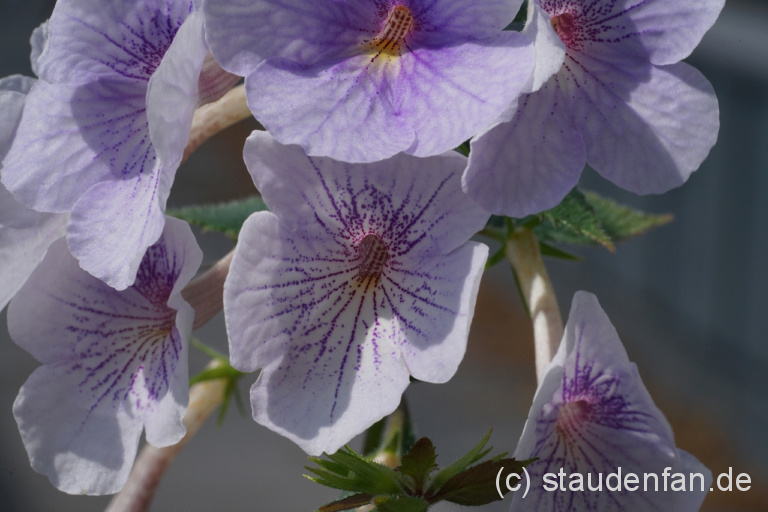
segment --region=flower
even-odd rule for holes
[[[630,362],[615,330],[594,295],[579,291],[574,297],[570,315],[562,342],[553,360],[546,368],[514,456],[519,459],[539,458],[526,468],[531,477],[530,493],[515,492],[510,510],[632,512],[673,510],[679,512],[698,510],[712,482],[711,473],[692,456],[676,448],[671,428],[643,385],[635,365]],[[618,482],[622,490],[615,490]]]
[[[244,371],[263,369],[251,392],[254,420],[297,442],[309,454],[331,453],[397,407],[410,376],[428,382],[446,382],[455,372],[464,354],[478,287],[487,255],[487,246],[466,240],[483,227],[489,217],[460,191],[460,174],[467,160],[454,152],[423,159],[401,154],[387,160],[369,164],[346,164],[326,158],[310,158],[297,146],[282,146],[266,133],[254,131],[245,144],[245,161],[271,212],[256,212],[244,224],[224,288],[224,305],[232,366]]]
[[[195,106],[218,97],[236,80],[212,63],[204,39],[202,14],[193,10],[193,1],[150,0],[62,0],[57,3],[49,23],[49,40],[36,63],[41,78],[30,91],[14,142],[4,162],[3,183],[22,204],[42,212],[72,212],[66,232],[70,249],[85,270],[121,290],[131,285],[146,249],[157,240],[163,229],[165,205],[176,170],[181,160]]]
[[[8,326],[12,339],[44,365],[35,370],[22,387],[14,404],[13,411],[33,468],[49,477],[53,485],[69,494],[114,494],[124,485],[135,457],[142,428],[149,443],[161,447],[177,443],[186,432],[182,420],[188,401],[187,340],[191,331],[194,312],[181,296],[181,290],[194,275],[203,258],[188,224],[168,217],[161,238],[146,251],[133,286],[119,292],[81,269],[62,238],[52,245],[44,259],[9,305]]]
[[[537,56],[530,94],[520,96],[510,114],[472,140],[469,165],[463,180],[464,191],[493,213],[521,217],[553,207],[576,185],[585,162],[616,185],[639,194],[660,193],[681,185],[697,169],[716,141],[719,124],[718,104],[712,87],[698,71],[679,61],[690,54],[717,17],[725,0],[703,0],[620,2],[613,0],[531,0],[525,32],[533,37]]]
[[[68,216],[64,214],[39,213],[29,209],[18,203],[4,186],[0,185],[0,309],[5,307],[43,258],[50,244],[63,235]],[[0,161],[4,157],[14,138],[27,93],[36,79],[19,75],[14,75],[0,79]]]
[[[521,0],[375,0],[371,1],[259,0],[207,0],[203,8],[206,19],[206,35],[215,58],[229,71],[245,76],[249,106],[259,120],[280,143],[301,145],[311,156],[327,156],[348,162],[369,162],[385,159],[401,151],[418,156],[435,155],[454,148],[494,121],[497,115],[517,96],[532,70],[533,51],[530,39],[516,32],[500,31],[513,20]]]

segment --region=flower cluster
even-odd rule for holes
[[[701,163],[718,137],[718,104],[710,84],[695,70],[683,62],[718,16],[724,0],[639,1],[529,0],[525,30],[509,30],[523,0],[59,0],[48,23],[34,33],[32,62],[39,79],[14,77],[0,81],[2,184],[0,191],[0,306],[11,300],[8,317],[12,339],[43,363],[22,388],[13,409],[33,466],[66,493],[118,492],[127,478],[142,429],[152,445],[165,446],[181,439],[188,392],[186,354],[193,312],[180,293],[196,271],[202,256],[187,225],[165,215],[165,207],[198,107],[217,101],[243,77],[248,108],[267,131],[255,131],[245,143],[244,159],[269,212],[256,212],[244,223],[222,294],[232,365],[242,371],[262,371],[250,392],[254,420],[294,440],[310,454],[333,452],[397,407],[411,378],[438,383],[451,379],[463,357],[488,247],[470,240],[494,214],[522,217],[554,206],[574,187],[585,162],[616,184],[637,193],[660,193],[683,183]],[[675,450],[670,428],[651,401],[594,298],[578,294],[564,342],[542,383],[517,454],[541,459],[530,470],[537,476],[557,465],[600,471],[620,459],[628,467],[653,471],[666,464],[686,472],[700,469],[691,457]],[[536,496],[536,510],[638,510],[630,497],[605,503],[586,493],[566,504],[551,496]],[[686,494],[674,509],[699,506],[701,495]],[[471,139],[469,159],[451,150]],[[527,505],[516,495],[513,510]]]

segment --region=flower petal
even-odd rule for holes
[[[188,398],[186,340],[191,329],[193,314],[191,307],[179,297],[180,290],[193,275],[203,258],[189,227],[181,221],[169,218],[163,238],[148,250],[133,286],[123,291],[117,291],[80,269],[63,240],[53,243],[45,258],[10,305],[8,316],[9,330],[14,341],[43,363],[22,388],[14,405],[14,414],[34,468],[47,475],[58,488],[70,493],[104,494],[117,492],[124,484],[135,456],[141,429],[145,426],[147,441],[159,447],[179,442],[185,431],[182,421]]]
[[[460,189],[458,176],[467,163],[464,157],[452,151],[431,158],[417,158],[402,154],[383,161],[357,165],[346,164],[327,158],[310,158],[297,146],[283,146],[267,133],[255,130],[245,143],[244,158],[255,183],[271,210],[287,225],[295,229],[320,222],[324,225],[346,223],[346,233],[357,227],[366,232],[391,232],[397,234],[400,254],[411,253],[415,257],[447,253],[455,249],[484,227],[490,215],[467,198]]]
[[[469,43],[439,48],[418,48],[401,56],[397,65],[399,69],[396,74],[388,75],[395,112],[416,132],[416,144],[406,152],[421,157],[438,154],[456,147],[492,123],[496,118],[519,94],[529,77],[534,61],[534,51],[530,39],[518,33],[508,31],[484,39],[477,44]]]
[[[641,194],[665,192],[684,183],[706,157],[716,140],[719,127],[719,112],[717,100],[710,84],[697,70],[683,63],[662,67],[647,66],[620,70],[583,57],[578,60],[568,59],[569,65],[561,74],[559,83],[571,107],[571,114],[587,149],[587,162],[596,170],[620,187]]]
[[[422,259],[410,270],[405,263],[396,265],[382,277],[381,287],[385,300],[393,318],[397,319],[404,340],[399,346],[411,375],[415,378],[426,382],[439,383],[447,382],[455,373],[464,355],[478,290],[488,254],[488,247],[480,243],[469,242],[444,256],[432,259]]]
[[[550,16],[534,1],[529,1],[528,6],[528,19],[522,32],[533,40],[536,55],[534,71],[531,77],[531,82],[523,91],[528,93],[537,91],[556,73],[560,70],[563,64],[566,51],[566,47],[551,25]]]
[[[193,11],[181,26],[159,65],[149,80],[146,98],[146,106],[150,138],[160,160],[167,168],[176,168],[181,161],[188,138],[194,112],[198,104],[198,85],[201,70],[208,51],[203,32],[203,15]]]
[[[556,79],[552,79],[535,93],[518,98],[518,107],[511,121],[499,123],[472,139],[469,163],[463,179],[463,188],[469,196],[489,212],[519,218],[551,208],[557,205],[577,183],[586,158],[584,145],[579,134],[572,126],[563,105],[563,98]]]
[[[41,78],[53,83],[80,83],[100,77],[114,77],[119,75],[128,80],[147,81],[158,65],[182,23],[192,10],[192,1],[154,0],[69,0],[57,2],[49,23],[49,42],[38,62]]]
[[[146,91],[144,85],[107,79],[80,86],[56,85],[39,80],[28,95],[14,143],[4,161],[3,182],[22,203],[37,210],[57,212],[69,211],[84,192],[95,183],[146,173],[156,165],[156,158],[149,139],[144,103]]]
[[[368,162],[381,160],[407,149],[414,143],[415,135],[406,118],[401,116],[394,103],[397,92],[384,72],[370,62],[370,56],[360,55],[341,61],[330,67],[324,64],[306,68],[292,61],[271,59],[261,64],[245,81],[249,106],[257,118],[274,137],[283,144],[299,144],[311,155],[329,156],[338,160],[353,162]]]
[[[91,187],[74,206],[67,232],[67,237],[72,254],[79,260],[81,267],[119,291],[131,285],[147,248],[156,242],[163,230],[165,219],[163,213],[170,190],[173,173],[161,168],[150,174],[139,174],[123,180],[102,182]]]
[[[553,360],[545,369],[544,378],[538,389],[519,444],[514,454],[516,458],[539,458],[527,468],[531,478],[531,493],[526,499],[521,492],[513,496],[511,511],[526,510],[621,511],[698,510],[712,481],[710,472],[691,457],[675,449],[671,428],[643,385],[635,365],[630,362],[614,328],[593,295],[579,291],[575,296],[563,340]],[[640,480],[639,489],[607,492],[608,476],[620,472],[624,475],[634,473]],[[543,476],[548,473],[557,475],[564,470],[564,490],[545,490]],[[685,473],[685,492],[673,491],[665,474]],[[689,473],[701,473],[701,478],[690,478]],[[645,474],[654,474],[655,478],[646,479]],[[625,483],[624,476],[619,476],[619,482]],[[598,477],[602,487],[597,491]],[[694,490],[688,486],[695,482]]]
[[[377,31],[376,21],[380,19],[374,2],[311,2],[304,0],[207,0],[203,5],[207,39],[213,54],[224,69],[241,76],[247,76],[264,60],[275,57],[283,57],[305,65],[313,64],[322,54],[336,55],[359,43],[369,34]]]

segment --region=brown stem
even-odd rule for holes
[[[159,483],[169,465],[189,440],[196,433],[207,418],[219,405],[222,401],[227,383],[226,379],[207,380],[194,385],[190,389],[189,405],[183,421],[186,427],[187,432],[180,442],[175,445],[162,448],[157,448],[148,444],[144,446],[135,463],[124,489],[112,499],[105,512],[143,512],[148,510]],[[208,369],[224,364],[215,360],[208,364]]]
[[[562,318],[554,291],[540,253],[538,240],[532,231],[521,227],[512,233],[506,243],[506,255],[513,267],[526,303],[533,324],[535,351],[535,360],[537,380],[541,382],[544,368],[553,358],[560,344],[563,334],[563,327]]]

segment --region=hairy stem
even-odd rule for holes
[[[209,269],[189,283],[182,292],[182,297],[193,307],[195,314],[193,329],[197,329],[206,323],[223,308],[223,287],[234,253],[234,249],[226,255]]]
[[[184,420],[187,432],[180,442],[175,445],[162,448],[157,448],[148,444],[144,446],[136,461],[126,484],[122,491],[114,497],[108,506],[105,512],[143,512],[148,510],[160,481],[169,465],[189,440],[199,429],[203,423],[219,405],[222,401],[227,384],[226,378],[205,381],[194,385],[190,388],[189,404]],[[208,369],[224,364],[215,360],[208,364]]]
[[[247,104],[244,85],[240,85],[232,89],[217,101],[201,106],[195,111],[187,144],[184,151],[182,162],[186,160],[201,144],[220,131],[240,121],[252,116]]]
[[[535,361],[537,380],[541,382],[544,368],[554,357],[563,336],[563,322],[555,294],[540,253],[538,241],[532,230],[520,228],[511,233],[506,243],[506,255],[514,270],[533,325],[535,352]]]

